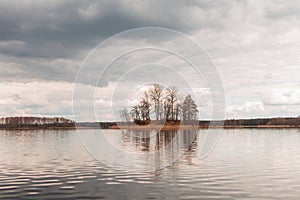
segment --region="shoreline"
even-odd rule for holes
[[[211,129],[298,129],[300,128],[299,124],[298,126],[288,125],[270,125],[248,126],[208,126],[186,125],[167,125],[161,126],[157,125],[147,126],[138,126],[140,125],[132,126],[134,125],[126,126],[120,126],[115,125],[105,128],[98,127],[92,126],[88,127],[88,126],[63,127],[11,127],[13,128],[5,127],[1,127],[0,130],[62,130],[93,129],[97,129],[118,130],[133,130],[140,131],[144,130],[148,131],[155,130],[169,131],[176,130],[190,130]]]
[[[282,125],[269,125],[249,126],[200,126],[194,125],[196,126],[188,125],[169,125],[165,126],[153,126],[149,127],[135,126],[114,126],[109,128],[109,129],[122,130],[191,130],[209,129],[296,129],[300,128],[300,126]]]

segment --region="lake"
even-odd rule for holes
[[[300,129],[230,129],[220,130],[222,133],[217,144],[205,158],[199,159],[199,150],[205,129],[198,132],[157,132],[151,131],[129,132],[118,130],[97,130],[87,129],[78,131],[74,130],[40,130],[12,131],[0,130],[0,199],[143,199],[299,199],[300,195]]]

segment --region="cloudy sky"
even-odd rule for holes
[[[114,120],[114,114],[111,107],[117,108],[133,100],[138,92],[144,90],[143,84],[156,81],[166,85],[175,85],[183,95],[192,91],[197,97],[200,108],[200,118],[205,119],[210,118],[210,88],[206,83],[206,77],[197,77],[191,68],[179,58],[163,51],[151,50],[131,53],[114,62],[110,69],[101,76],[100,72],[104,70],[110,58],[121,49],[143,47],[150,47],[155,43],[175,49],[180,47],[181,51],[201,60],[209,58],[216,68],[223,84],[226,104],[225,108],[226,118],[242,118],[288,116],[300,116],[300,1],[228,1],[224,0],[216,1],[173,1],[133,1],[129,0],[117,1],[105,0],[97,1],[59,0],[43,1],[21,0],[17,2],[0,0],[0,116],[62,116],[74,118],[72,107],[75,87],[82,95],[76,99],[77,104],[75,113],[80,113],[79,121],[96,120],[92,114],[86,113],[86,104],[91,96],[85,92],[94,91],[93,101],[97,120],[106,121]],[[196,54],[185,41],[173,35],[151,35],[150,39],[141,34],[134,34],[123,37],[116,37],[107,44],[96,50],[95,59],[83,61],[98,44],[123,31],[142,27],[159,27],[175,30],[188,36],[202,46],[207,54],[202,53]],[[90,68],[80,77],[75,78],[78,71],[85,63],[95,66]],[[203,62],[209,72],[211,65]],[[100,83],[95,85],[93,81],[101,78]],[[184,81],[178,81],[180,76]]]

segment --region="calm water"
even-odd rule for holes
[[[201,132],[197,133],[195,141],[193,134],[141,132],[128,134],[117,130],[106,130],[103,134],[110,140],[110,144],[100,139],[104,135],[97,130],[80,130],[80,135],[88,138],[92,136],[90,141],[85,140],[89,153],[83,146],[76,131],[41,131],[0,131],[0,199],[299,199],[300,195],[300,130],[296,129],[238,129],[236,130],[224,130],[216,147],[206,158],[201,160],[197,157]],[[184,154],[173,164],[163,169],[164,165],[176,159],[180,154]],[[162,168],[158,171],[151,171],[152,166]],[[115,148],[106,148],[113,143]],[[118,150],[126,153],[118,155]]]

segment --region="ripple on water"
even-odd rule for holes
[[[61,186],[58,188],[65,190],[73,190],[75,188],[74,185],[63,185],[65,186]]]
[[[76,132],[45,132],[41,134],[37,132],[24,140],[19,144],[18,136],[10,137],[3,137],[0,130],[0,150],[5,153],[0,156],[0,199],[26,199],[30,200],[39,199],[140,199],[200,199],[242,199],[297,199],[300,195],[300,176],[299,172],[300,164],[300,134],[294,134],[289,131],[283,132],[274,130],[267,133],[262,130],[249,131],[245,130],[234,130],[234,134],[229,130],[225,130],[221,140],[211,154],[205,159],[200,161],[196,158],[197,146],[193,146],[193,151],[186,152],[184,156],[175,164],[155,173],[127,172],[116,171],[105,168],[96,161],[91,161],[90,155],[83,151],[77,150],[80,145]],[[7,152],[9,146],[19,146],[17,151],[13,148]],[[26,158],[21,155],[26,153]],[[35,153],[38,148],[39,152]]]

